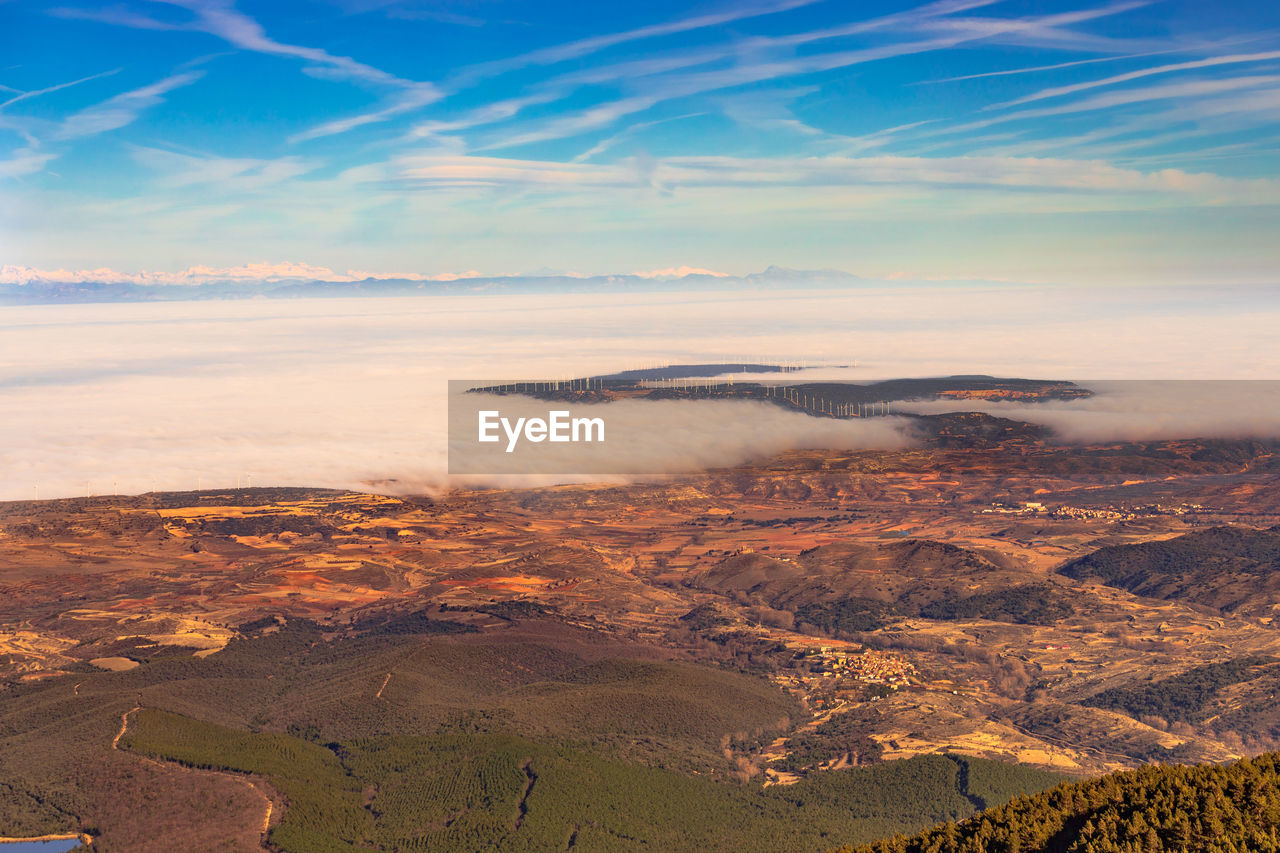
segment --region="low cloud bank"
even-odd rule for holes
[[[406,492],[445,487],[447,380],[489,376],[548,378],[602,374],[658,362],[693,363],[739,362],[772,354],[797,361],[857,365],[787,375],[793,382],[822,377],[854,381],[966,373],[1043,378],[1099,377],[1094,381],[1139,378],[1280,378],[1280,353],[1272,342],[1280,321],[1280,300],[1274,291],[1110,290],[942,286],[839,291],[491,296],[475,294],[424,297],[35,306],[5,308],[0,325],[0,499],[49,497],[234,486],[236,482],[366,488]],[[1026,411],[1075,438],[1231,433],[1270,427],[1280,407],[1238,396],[1203,406],[1177,406],[1178,394],[1161,393],[1143,410],[1136,401],[1104,393],[1080,407],[1035,406]],[[682,464],[725,465],[792,446],[868,446],[877,436],[774,409],[750,418],[733,409],[710,421],[745,424],[689,445],[653,449]],[[697,402],[668,416],[709,419]]]
[[[1280,380],[1160,380],[1100,381],[1076,380],[1096,395],[1085,400],[1032,403],[964,401],[937,401],[903,404],[902,408],[923,413],[938,413],[962,409],[984,411],[994,415],[1044,424],[1054,429],[1059,439],[1076,443],[1193,438],[1280,438]]]

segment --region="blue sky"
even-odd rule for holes
[[[740,273],[768,266],[834,267],[872,276],[1126,282],[1273,282],[1280,232],[1280,4],[1262,0],[1110,0],[937,0],[933,2],[754,0],[686,4],[368,0],[257,3],[244,0],[0,2],[0,264],[41,269],[177,270],[291,264],[358,273],[516,273],[545,268],[590,273],[693,267]]]

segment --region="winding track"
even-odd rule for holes
[[[265,801],[265,812],[262,819],[259,831],[263,849],[267,850],[266,842],[274,807],[273,801],[249,778],[243,775],[230,772],[209,770],[204,772],[214,773],[234,780],[249,787]],[[130,716],[143,708],[139,703],[121,716],[121,726],[111,742],[111,749],[120,751],[119,742],[127,733]],[[138,755],[139,760],[165,767],[176,767],[181,770],[189,772],[193,769],[175,762],[164,762]]]

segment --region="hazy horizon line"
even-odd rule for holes
[[[969,271],[946,275],[897,271],[886,274],[855,272],[837,268],[803,268],[772,264],[758,271],[732,272],[702,266],[684,265],[622,271],[591,271],[545,268],[516,272],[471,270],[435,272],[348,269],[344,271],[300,261],[251,262],[235,266],[192,265],[177,271],[153,270],[121,271],[111,267],[46,269],[18,264],[0,264],[0,293],[20,288],[59,285],[128,286],[143,289],[194,289],[207,286],[325,285],[393,284],[482,285],[487,283],[546,282],[587,283],[630,282],[646,285],[688,281],[722,286],[735,283],[813,284],[915,284],[976,283],[990,285],[1088,287],[1090,282],[992,275]],[[1192,279],[1135,279],[1125,282],[1129,286],[1270,286],[1280,281],[1219,277]]]

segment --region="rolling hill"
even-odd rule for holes
[[[1081,782],[1063,784],[1051,790],[1018,799],[964,821],[947,823],[915,836],[900,836],[868,845],[839,847],[841,853],[924,853],[938,850],[959,853],[1086,853],[1181,850],[1223,853],[1280,851],[1280,754],[1272,753],[1227,765],[1156,765]]]
[[[1076,580],[1094,581],[1152,598],[1189,601],[1223,611],[1252,615],[1268,615],[1280,599],[1280,527],[1262,530],[1233,526],[1219,526],[1164,540],[1109,546],[1067,563],[1058,570],[1061,574]]]

